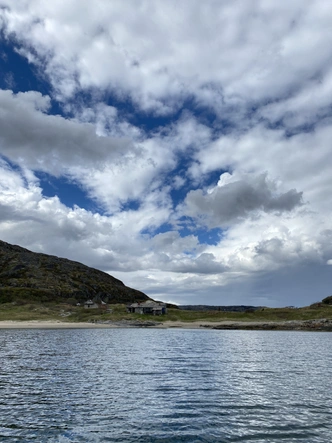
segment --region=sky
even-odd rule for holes
[[[332,294],[332,3],[325,0],[294,0],[288,3],[277,0],[114,0],[51,0],[0,0],[0,239],[32,250],[75,260],[106,272],[155,299],[178,304],[282,306],[306,306]]]

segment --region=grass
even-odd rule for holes
[[[31,303],[26,304],[22,305],[18,305],[11,303],[5,303],[0,305],[0,321],[9,320],[25,321],[36,320],[61,320],[63,319],[61,307],[58,305],[43,305]]]
[[[201,311],[188,311],[176,309],[168,309],[168,314],[161,316],[130,314],[126,313],[126,306],[122,304],[110,305],[112,312],[107,312],[101,309],[86,309],[64,303],[53,303],[49,302],[41,303],[31,301],[25,304],[12,302],[0,304],[0,321],[7,320],[27,321],[32,320],[51,320],[75,322],[114,321],[124,320],[169,321],[181,321],[185,322],[198,321],[210,321],[214,322],[227,321],[276,321],[307,320],[323,318],[332,319],[332,305],[317,304],[313,306],[295,309],[289,308],[266,308],[258,310],[254,312],[247,312],[241,313],[237,312]]]

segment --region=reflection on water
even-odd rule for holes
[[[332,439],[332,402],[330,394],[332,368],[332,333],[318,333],[275,331],[224,331],[165,329],[90,329],[84,330],[0,330],[0,441],[17,442],[231,442],[281,442],[330,443]]]

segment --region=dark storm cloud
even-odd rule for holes
[[[185,200],[186,212],[193,217],[202,219],[209,226],[226,226],[235,221],[245,218],[251,214],[258,211],[269,212],[287,212],[292,210],[302,204],[302,193],[292,189],[284,193],[277,194],[273,183],[267,180],[266,175],[263,174],[256,177],[251,177],[246,180],[239,180],[220,186],[215,187],[211,192],[204,192],[201,190],[190,191]]]

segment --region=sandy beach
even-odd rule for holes
[[[139,327],[150,328],[170,328],[193,329],[203,328],[224,327],[226,328],[231,327],[238,327],[250,325],[253,326],[253,323],[249,322],[231,322],[227,321],[221,322],[195,321],[191,322],[171,321],[166,321],[161,323],[157,322],[153,324],[150,322],[131,322],[125,321],[103,322],[94,323],[88,322],[76,322],[46,321],[39,320],[27,321],[13,321],[9,320],[7,321],[0,321],[0,329],[84,329],[117,328]],[[258,327],[258,322],[254,324]]]
[[[254,330],[299,330],[322,331],[332,331],[332,320],[328,319],[319,319],[315,320],[309,320],[301,321],[301,320],[273,322],[262,321],[258,322],[232,321],[213,322],[205,321],[195,321],[191,322],[173,321],[158,322],[146,321],[130,321],[126,320],[99,322],[94,323],[88,322],[78,322],[74,323],[57,321],[44,321],[40,320],[26,321],[14,321],[10,320],[4,321],[0,321],[0,329],[90,329],[129,328],[154,328],[163,329],[170,328],[193,329],[203,329]]]

